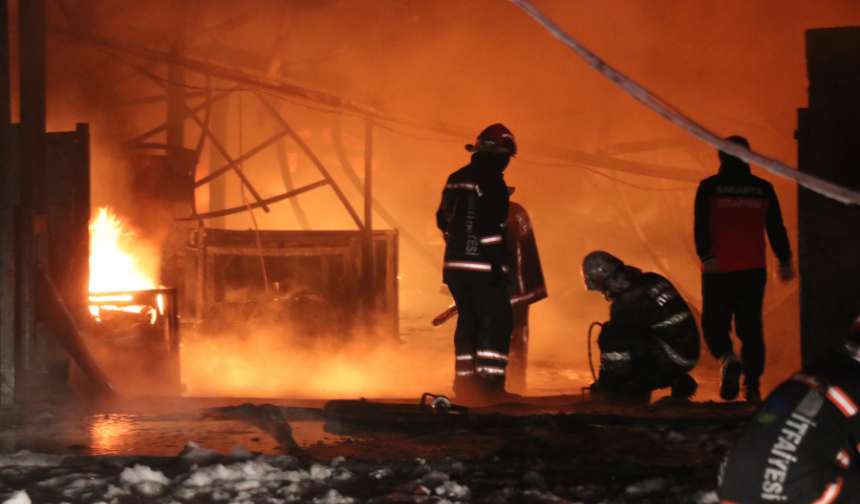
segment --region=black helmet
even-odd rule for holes
[[[583,261],[581,272],[587,288],[587,290],[591,290],[603,292],[607,290],[604,283],[606,279],[623,268],[624,264],[621,260],[604,251],[594,251],[586,256]]]
[[[860,356],[860,317],[859,317],[853,321],[845,338],[845,347],[853,354]]]

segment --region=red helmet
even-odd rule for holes
[[[508,154],[512,156],[516,156],[517,148],[513,134],[502,124],[496,123],[483,130],[479,135],[475,144],[470,144],[466,145],[466,151],[475,152],[481,151],[486,152],[492,152]]]

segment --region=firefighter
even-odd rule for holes
[[[860,430],[860,318],[854,322],[844,342],[819,362],[805,368],[781,384],[760,404],[752,418],[736,439],[720,469],[717,493],[724,503],[748,504],[780,502],[790,504],[832,504],[860,502],[860,455],[858,451]]]
[[[506,284],[506,249],[504,241],[504,226],[508,217],[509,196],[503,173],[517,149],[513,134],[503,124],[493,124],[482,131],[474,144],[467,145],[465,149],[472,153],[471,163],[448,176],[436,216],[438,229],[442,230],[446,243],[442,281],[449,287],[459,312],[455,336],[455,368],[454,391],[460,401],[470,401],[500,398],[505,394],[506,372],[513,320]]]
[[[505,240],[508,252],[508,267],[509,271],[508,288],[513,314],[513,324],[507,374],[507,380],[511,391],[520,392],[525,391],[529,333],[528,326],[529,305],[546,298],[547,293],[531,220],[526,210],[519,204],[511,201],[509,205],[509,214],[506,224]],[[509,195],[514,193],[515,187],[508,187]]]
[[[609,321],[603,324],[598,341],[601,357],[598,380],[590,387],[591,395],[614,402],[649,403],[652,391],[671,387],[671,398],[682,400],[688,399],[694,395],[698,386],[689,373],[698,363],[700,348],[698,327],[686,302],[667,279],[656,273],[644,273],[638,269],[627,265],[607,252],[595,251],[585,257],[582,267],[582,274],[588,290],[600,291],[611,304]]]

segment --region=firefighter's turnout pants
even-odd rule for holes
[[[454,389],[457,394],[479,387],[490,390],[504,388],[513,323],[513,317],[506,284],[490,275],[473,275],[461,280],[449,281],[448,285],[459,311],[459,315],[454,339],[456,356]]]
[[[608,321],[604,326],[598,338],[598,344],[601,354],[601,365],[599,377],[602,386],[610,390],[621,392],[625,390],[651,391],[669,387],[680,377],[687,373],[691,368],[679,364],[671,359],[667,354],[665,346],[656,336],[657,332],[644,328],[633,330],[616,330]]]

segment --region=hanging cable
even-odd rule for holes
[[[845,204],[860,205],[860,192],[839,185],[790,167],[778,161],[759,154],[718,136],[682,113],[665,101],[609,65],[574,39],[527,0],[508,0],[530,15],[553,35],[587,62],[591,68],[597,71],[626,93],[652,110],[699,139],[722,151],[739,158],[748,163],[754,163],[777,175],[787,178],[817,193]]]

